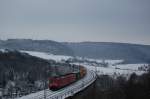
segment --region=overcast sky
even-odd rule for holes
[[[87,41],[112,42],[124,42],[144,44],[150,44],[150,0],[0,0],[0,39],[15,38],[23,38],[42,39],[46,39],[58,41],[70,41],[74,42]]]

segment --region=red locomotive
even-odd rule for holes
[[[83,78],[86,74],[86,70],[83,66],[79,66],[79,72],[72,73],[64,75],[57,77],[53,77],[49,78],[49,89],[52,90],[57,90],[70,84],[76,81],[81,78]]]

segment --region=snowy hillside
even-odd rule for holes
[[[69,56],[59,55],[55,55],[47,53],[34,51],[21,51],[29,54],[30,54],[30,55],[38,57],[49,60],[50,59],[57,61],[66,60],[73,57]]]
[[[137,73],[135,74],[140,75],[146,72],[146,70],[139,70],[140,67],[146,66],[148,65],[143,63],[139,64],[122,64],[120,63],[124,61],[122,60],[106,60],[104,61],[109,64],[107,65],[109,66],[105,67],[94,64],[90,64],[85,62],[83,63],[76,63],[74,64],[78,64],[82,65],[81,64],[85,66],[89,69],[95,71],[96,69],[97,74],[100,75],[104,74],[109,75],[117,75],[115,76],[123,75],[128,77],[129,76],[133,73]],[[50,54],[42,52],[28,51],[22,51],[25,52],[33,56],[35,56],[46,59],[51,59],[57,61],[66,60],[70,58],[74,58],[70,56],[56,55]],[[103,61],[104,60],[100,60],[96,59],[98,60],[92,59],[88,59],[87,57],[87,60],[91,61],[95,61],[99,63],[102,63]],[[83,58],[79,57],[77,57],[81,60]],[[85,61],[85,58],[84,59]]]

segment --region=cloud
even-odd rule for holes
[[[38,39],[52,39],[62,41],[82,41],[86,40],[91,41],[108,41],[129,42],[136,42],[140,43],[140,42],[150,43],[150,42],[147,38],[149,35],[150,29],[150,11],[149,13],[150,5],[150,1],[148,0],[90,0],[0,0],[0,37],[11,38],[11,37],[15,38],[16,37],[29,38],[33,36]],[[130,37],[137,35],[136,40],[129,39]]]

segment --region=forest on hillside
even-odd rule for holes
[[[18,51],[14,51],[7,50],[3,51],[0,51],[0,92],[2,91],[4,97],[8,97],[7,98],[12,96],[12,94],[23,95],[28,94],[32,92],[36,92],[37,91],[45,89],[43,88],[48,88],[48,78],[53,76],[62,75],[74,71],[74,65],[71,65],[67,63],[59,63],[53,60],[45,60],[37,57],[31,56],[30,55],[26,53],[22,53]]]

